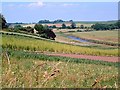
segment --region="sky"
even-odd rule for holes
[[[66,20],[83,21],[102,21],[117,20],[118,18],[118,2],[49,2],[49,0],[45,2],[41,1],[32,2],[21,2],[23,1],[18,2],[19,0],[16,2],[9,2],[5,0],[2,3],[2,13],[6,19],[9,23],[19,22],[28,23],[38,22],[39,20],[43,20],[45,19],[54,21],[53,20],[61,19]]]
[[[51,2],[119,2],[119,0],[0,0],[3,2],[34,2],[38,1]]]

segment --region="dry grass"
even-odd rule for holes
[[[69,62],[64,62],[56,61],[58,62],[52,61],[47,61],[28,59],[19,59],[19,60],[15,58],[9,57],[10,62],[9,64],[8,59],[6,55],[3,55],[3,59],[2,63],[3,65],[2,78],[2,87],[7,88],[13,87],[11,88],[21,87],[28,88],[32,87],[39,88],[72,88],[114,88],[118,87],[117,82],[118,69],[116,67],[112,66],[107,66],[91,64],[86,64],[74,63],[67,61]],[[12,67],[9,67],[10,66]]]

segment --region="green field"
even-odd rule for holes
[[[48,52],[61,53],[86,54],[84,55],[110,56],[118,56],[118,49],[104,49],[85,47],[79,46],[66,44],[57,42],[33,37],[34,36],[14,34],[5,33],[7,34],[2,34],[2,49],[3,47],[2,54],[2,81],[1,86],[4,88],[33,88],[118,88],[118,71],[119,63],[115,63],[102,61],[98,61],[82,59],[69,58],[65,57],[51,56],[45,55],[40,53]],[[39,53],[37,52],[35,51],[39,51]]]
[[[111,42],[118,43],[118,31],[94,31],[90,32],[81,32],[69,33],[67,34],[74,36],[82,38],[91,39],[95,40],[106,41]]]
[[[111,49],[107,50],[101,49],[97,49],[86,47],[77,46],[73,45],[70,45],[59,43],[52,41],[36,39],[30,37],[26,37],[14,35],[2,35],[2,47],[5,48],[9,48],[14,50],[18,49],[16,50],[23,50],[34,51],[38,51],[45,52],[43,51],[52,52],[67,53],[82,54],[92,55],[101,56],[118,56],[118,49]]]
[[[15,51],[7,50],[7,54],[5,49],[4,51],[3,49],[2,60],[2,87],[5,88],[11,88],[9,87],[16,88],[22,88],[20,87],[29,88],[73,88],[101,88],[105,87],[110,88],[118,88],[118,81],[117,83],[118,77],[118,64],[116,63],[112,63],[100,61],[93,61],[81,59],[74,59],[62,57],[58,57],[48,56],[40,54],[26,52],[20,51]]]

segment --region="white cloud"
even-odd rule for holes
[[[37,0],[39,1],[31,3],[27,6],[30,7],[40,7],[44,6],[43,2],[41,0]]]
[[[74,6],[79,4],[66,3],[61,6],[63,6],[67,7],[68,6]]]

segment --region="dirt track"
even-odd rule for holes
[[[46,55],[57,56],[61,56],[65,57],[78,58],[84,59],[97,60],[103,61],[114,62],[118,62],[120,60],[118,58],[120,57],[114,57],[100,56],[95,56],[87,55],[83,55],[69,54],[58,54],[50,53]]]

